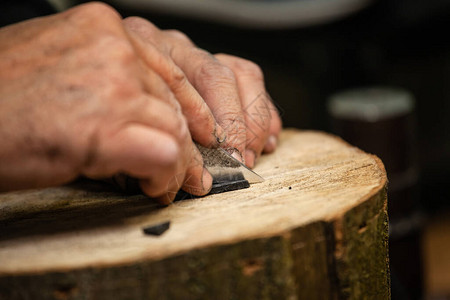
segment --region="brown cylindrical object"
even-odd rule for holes
[[[331,119],[332,130],[342,138],[368,152],[375,154],[380,157],[385,164],[389,180],[388,199],[388,208],[390,220],[390,259],[393,272],[397,273],[399,280],[407,290],[411,291],[410,298],[420,297],[421,291],[421,265],[420,242],[420,229],[423,218],[418,205],[418,177],[419,173],[416,140],[415,105],[413,96],[407,91],[399,88],[379,87],[373,87],[348,90],[332,95],[328,102],[328,109]]]

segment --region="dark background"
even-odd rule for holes
[[[134,15],[144,16],[163,29],[175,28],[184,32],[200,47],[213,53],[223,52],[247,58],[259,64],[265,73],[267,89],[280,109],[285,126],[328,131],[332,131],[325,101],[334,93],[348,88],[372,86],[389,86],[400,87],[412,92],[416,101],[417,133],[420,175],[416,195],[420,203],[419,207],[430,219],[439,212],[450,208],[450,73],[450,1],[446,0],[380,0],[374,2],[367,8],[341,20],[305,28],[294,28],[279,30],[237,28],[231,22],[227,25],[213,24],[192,19],[125,9],[116,6],[123,16]],[[52,8],[43,1],[6,1],[1,4],[0,21],[1,26],[28,18],[53,12]],[[420,275],[413,281],[404,281],[398,266],[393,266],[393,299],[420,298]],[[408,248],[401,250],[408,252]]]

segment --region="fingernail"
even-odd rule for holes
[[[249,168],[253,168],[254,167],[256,155],[254,151],[249,149],[245,150],[245,160],[246,164]]]
[[[235,149],[234,150],[231,154],[231,156],[238,160],[239,161],[243,163],[243,159],[239,151]]]
[[[212,183],[213,179],[209,172],[208,172],[206,168],[203,168],[202,179],[202,185],[204,190],[207,194],[211,189],[212,187]]]
[[[217,142],[220,144],[224,142],[226,140],[227,136],[226,132],[224,131],[220,125],[216,124],[215,130],[215,134]]]
[[[265,150],[265,152],[273,152],[275,149],[277,145],[277,137],[274,135],[270,135],[267,140],[264,148]]]

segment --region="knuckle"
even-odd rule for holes
[[[178,114],[182,114],[182,108],[180,104],[175,96],[168,86],[164,85],[165,86],[161,88],[164,89],[159,93],[162,93],[158,96],[159,98],[164,100],[171,108],[174,112]]]
[[[164,32],[171,37],[181,42],[191,44],[192,42],[188,36],[184,33],[178,30],[174,29],[169,29],[171,30],[165,30]]]
[[[178,114],[177,128],[179,129],[177,132],[177,140],[178,140],[180,144],[184,144],[187,141],[189,141],[190,135],[189,130],[187,124],[186,118],[180,113],[181,114]]]
[[[141,90],[141,85],[135,73],[135,69],[132,67],[135,63],[135,56],[132,48],[121,41],[115,41],[109,44],[114,46],[113,48],[107,47],[110,51],[105,56],[110,63],[108,72],[102,72],[105,70],[99,70],[96,74],[101,73],[105,81],[108,85],[107,87],[114,97],[125,98],[136,97]]]
[[[136,55],[132,46],[127,40],[120,38],[111,38],[111,45],[105,45],[109,50],[110,48],[110,53],[113,57],[114,61],[122,64],[126,66],[128,65],[136,59]]]
[[[263,73],[261,68],[255,63],[251,61],[243,59],[240,59],[235,62],[235,67],[238,73],[239,73],[246,76],[254,78],[258,80],[263,80]]]
[[[132,28],[137,29],[143,29],[145,28],[147,30],[157,30],[158,28],[153,24],[149,21],[141,17],[135,16],[131,16],[129,17],[128,17],[123,20],[126,25]]]
[[[191,120],[191,122],[195,122],[198,124],[200,124],[205,131],[214,131],[215,121],[214,117],[206,103],[207,102],[201,101],[195,101],[191,103],[189,108],[190,112],[192,115],[196,116],[194,120]]]
[[[170,64],[168,72],[168,77],[169,85],[172,89],[176,90],[182,88],[184,88],[188,82],[186,76],[182,70],[178,66],[174,64]]]
[[[216,61],[208,59],[206,62],[202,63],[200,67],[196,77],[195,76],[195,81],[214,82],[220,82],[226,84],[235,84],[236,79],[233,71],[229,68]]]
[[[76,20],[89,20],[98,22],[99,24],[104,23],[101,21],[114,19],[116,20],[120,20],[120,14],[113,8],[109,5],[101,2],[92,2],[80,5],[72,9],[72,17]]]
[[[140,17],[136,16],[129,16],[131,17],[126,17],[123,21],[128,24],[132,25],[136,25],[141,26],[146,25],[151,22],[149,22],[146,20]]]
[[[221,64],[217,64],[216,68],[218,69],[217,72],[224,78],[226,78],[234,81],[235,79],[235,75],[233,71],[228,67]]]
[[[227,133],[232,135],[233,136],[238,137],[241,139],[244,135],[245,137],[245,130],[246,126],[245,121],[242,115],[241,114],[231,113],[227,113],[229,112],[222,114],[222,126]],[[229,141],[230,141],[228,137],[227,139]]]

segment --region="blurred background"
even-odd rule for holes
[[[185,33],[200,47],[213,53],[223,52],[247,58],[259,64],[264,71],[268,91],[280,110],[285,126],[333,132],[365,151],[379,155],[385,163],[389,178],[390,254],[392,289],[392,299],[450,299],[450,30],[450,0],[277,0],[112,0],[107,2],[119,10],[123,16],[135,15],[144,16],[163,29],[179,29]],[[73,0],[32,0],[2,0],[0,18],[2,26],[35,16],[48,14],[75,4]]]

